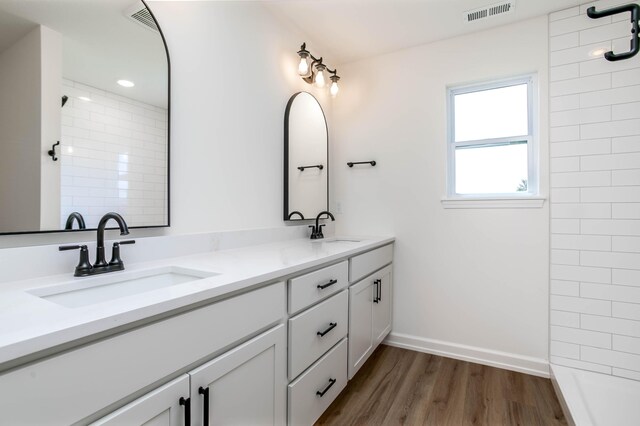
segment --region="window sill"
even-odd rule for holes
[[[541,197],[509,197],[501,198],[497,197],[485,198],[477,198],[467,197],[465,198],[443,198],[441,201],[443,208],[448,209],[495,209],[499,208],[508,209],[537,208],[542,208],[546,199]]]

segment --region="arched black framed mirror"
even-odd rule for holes
[[[318,213],[328,210],[329,200],[328,177],[329,172],[328,155],[328,129],[325,115],[319,102],[314,96],[306,92],[300,92],[293,95],[288,102],[285,113],[284,144],[284,221],[295,220],[314,219]]]
[[[14,234],[68,231],[80,228],[95,229],[100,217],[111,210],[123,214],[131,228],[166,227],[170,223],[169,204],[170,62],[162,32],[152,13],[142,0],[0,0],[0,91],[3,95],[0,99],[0,234]]]

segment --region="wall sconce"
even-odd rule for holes
[[[322,57],[318,58],[314,57],[310,52],[306,50],[306,43],[303,43],[300,51],[297,52],[301,59],[298,68],[298,72],[305,82],[312,84],[319,88],[325,87],[327,83],[327,74],[329,74],[330,86],[330,93],[334,98],[339,91],[338,82],[341,78],[337,75],[337,71],[329,69],[323,62]]]

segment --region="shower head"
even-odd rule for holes
[[[68,96],[64,95],[62,97],[62,106],[63,108],[68,100]]]

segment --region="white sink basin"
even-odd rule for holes
[[[333,238],[323,241],[326,243],[357,243],[361,242],[361,240],[348,238]]]
[[[220,274],[172,266],[148,270],[116,272],[88,278],[78,278],[66,283],[26,291],[33,295],[57,304],[71,308],[81,307],[138,294],[219,275]]]

